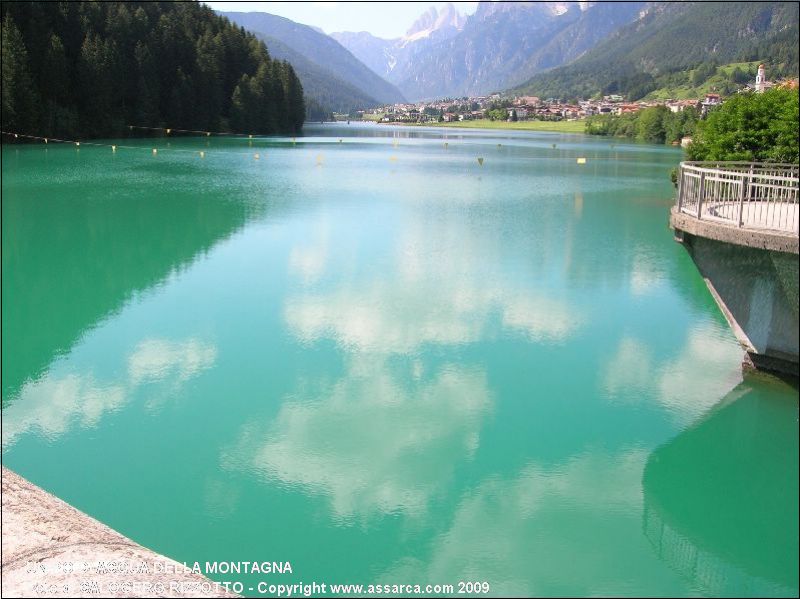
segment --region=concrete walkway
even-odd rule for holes
[[[769,230],[797,235],[798,213],[798,204],[781,202],[762,202],[753,201],[742,204],[742,227]],[[739,202],[712,202],[704,204],[702,218],[738,225],[739,215]]]
[[[16,474],[2,467],[2,597],[235,597],[201,575],[185,572],[181,564],[148,550],[55,497]]]

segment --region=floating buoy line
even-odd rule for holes
[[[174,132],[179,133],[189,133],[207,136],[217,136],[240,137],[253,139],[255,134],[224,132],[217,132],[202,130],[191,130],[174,128],[158,127],[151,127],[132,125],[128,125],[128,130],[140,130],[164,132],[167,136]]]
[[[43,142],[45,144],[54,143],[75,146],[76,150],[83,146],[102,147],[109,148],[114,155],[121,149],[130,150],[148,151],[156,158],[160,152],[176,152],[198,156],[202,159],[206,158],[206,154],[222,154],[244,156],[257,161],[263,158],[267,158],[267,154],[246,152],[232,150],[216,149],[210,152],[206,150],[195,150],[180,148],[162,147],[159,148],[145,145],[127,145],[63,139],[54,137],[48,137],[5,131],[0,131],[1,135],[19,139],[23,139]],[[142,130],[162,132],[166,135],[170,135],[174,132],[179,133],[196,134],[207,137],[214,136],[223,136],[241,138],[252,140],[257,136],[249,134],[180,129],[169,127],[151,127],[128,125],[129,130]],[[323,166],[325,158],[323,154],[318,154],[315,161],[317,166]],[[399,148],[399,139],[393,138],[392,143],[392,148]],[[389,157],[390,162],[395,162],[399,159],[395,154]],[[479,166],[483,166],[484,158],[478,156],[477,161]],[[291,145],[296,146],[296,137],[291,137]],[[447,150],[449,144],[445,141],[443,145]],[[344,139],[338,138],[338,143],[342,144]]]
[[[87,141],[69,140],[51,137],[46,137],[3,131],[2,134],[19,140],[19,138],[40,141],[46,144],[52,143],[56,143],[68,145],[73,145],[78,149],[82,146],[105,147],[111,149],[112,153],[117,153],[118,149],[139,150],[150,151],[153,156],[158,156],[160,150],[163,152],[176,152],[196,155],[204,159],[206,155],[206,151],[202,150],[194,150],[179,148],[158,148],[142,145],[130,145],[112,144]],[[259,153],[253,154],[246,152],[216,149],[211,154],[222,154],[252,157],[257,160],[263,156]],[[267,154],[262,154],[265,158]]]

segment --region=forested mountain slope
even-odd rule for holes
[[[7,130],[49,136],[108,136],[123,133],[129,124],[207,130],[232,130],[259,133],[296,132],[303,126],[305,110],[301,84],[290,64],[272,59],[263,43],[199,3],[49,2],[2,3],[2,103],[3,125]]]
[[[331,112],[348,113],[355,109],[375,106],[380,103],[356,87],[334,76],[331,72],[310,60],[292,48],[277,39],[256,34],[267,46],[271,56],[275,58],[288,61],[294,69],[302,84],[306,101],[307,116],[308,120],[319,120],[331,118]]]
[[[258,12],[223,12],[222,15],[265,40],[276,40],[295,53],[306,59],[304,72],[309,72],[308,65],[315,64],[316,81],[320,82],[320,76],[324,75],[329,79],[323,83],[332,104],[342,108],[366,107],[361,101],[355,106],[345,106],[347,97],[355,98],[353,91],[358,90],[358,96],[375,101],[367,102],[367,106],[379,103],[391,103],[404,101],[403,94],[393,85],[380,77],[360,61],[336,40],[313,28],[276,15]],[[341,98],[330,95],[337,80],[345,82],[349,86],[344,90]]]
[[[796,74],[798,67],[798,3],[794,2],[684,2],[668,3],[650,3],[643,17],[622,28],[605,41],[571,64],[538,75],[511,91],[549,97],[587,97],[598,94],[619,93],[635,100],[658,88],[671,85],[670,78],[682,78],[688,70],[703,66],[708,73],[713,74],[715,65],[738,62],[761,61],[769,63],[770,77]]]

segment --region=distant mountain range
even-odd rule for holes
[[[400,102],[406,99],[396,87],[379,76],[355,57],[337,41],[315,28],[297,23],[279,16],[257,12],[221,12],[223,16],[248,30],[265,42],[272,57],[291,62],[303,86],[310,109],[318,108],[322,111],[348,112],[353,109],[371,107],[379,104]]]
[[[335,32],[330,35],[338,41],[375,72],[387,80],[399,83],[415,70],[414,58],[429,53],[437,43],[452,38],[462,30],[468,17],[458,13],[452,4],[448,3],[440,12],[432,6],[415,22],[403,37],[388,40],[376,37],[367,32]]]
[[[451,3],[438,11],[433,7],[421,17],[402,38],[383,40],[364,32],[354,33],[344,32],[330,34],[371,69],[396,85],[410,100],[484,94],[505,89],[522,83],[538,72],[565,64],[577,58],[622,26],[637,19],[647,2],[537,2],[523,3],[481,2],[474,14],[468,17],[459,14]]]
[[[649,2],[636,20],[622,27],[571,64],[536,75],[513,91],[546,97],[587,97],[601,93],[620,93],[631,99],[637,99],[660,87],[671,87],[687,77],[687,71],[702,65],[711,66],[738,62],[761,61],[769,64],[770,77],[798,74],[798,2]]]
[[[365,32],[338,32],[327,36],[320,30],[265,13],[221,13],[264,40],[273,56],[291,62],[302,81],[309,106],[346,113],[352,109],[402,101],[481,95],[504,90],[546,97],[588,97],[602,93],[620,93],[635,100],[657,89],[668,90],[682,84],[689,71],[702,65],[713,73],[714,65],[758,60],[769,61],[771,75],[797,74],[798,2],[562,2],[480,2],[474,15],[461,15],[452,3],[428,9],[401,38],[382,39]]]

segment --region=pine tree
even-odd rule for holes
[[[298,132],[306,116],[301,86],[291,66],[272,60],[263,42],[198,3],[145,3],[134,5],[116,2],[10,2],[0,4],[3,34],[2,55],[2,113],[4,128],[51,136],[115,136],[127,131],[126,124],[207,130],[224,130],[231,127],[240,132],[281,133]]]
[[[285,62],[288,73],[287,95],[289,124],[293,132],[299,132],[306,117],[306,109],[303,92],[302,84],[291,66]]]
[[[33,133],[37,131],[38,119],[39,97],[35,90],[28,63],[28,54],[21,33],[11,18],[7,17],[3,21],[2,32],[2,125],[5,130]]]

